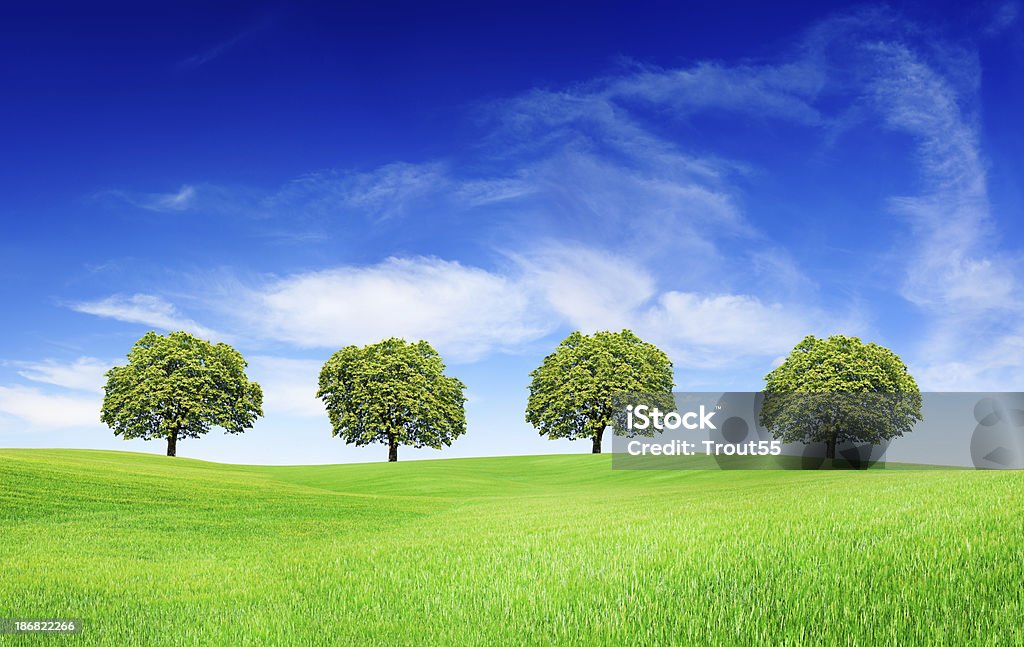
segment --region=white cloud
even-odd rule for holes
[[[685,113],[711,109],[722,109],[752,114],[758,117],[780,117],[815,125],[823,119],[812,103],[825,84],[824,70],[808,61],[801,61],[779,65],[751,66],[727,66],[712,62],[702,62],[690,68],[676,69],[648,68],[610,81],[602,94],[612,100],[637,99],[654,104],[672,106]]]
[[[748,295],[700,290],[661,292],[655,275],[631,255],[617,254],[600,247],[547,241],[517,253],[509,253],[506,267],[491,270],[431,257],[392,258],[370,266],[345,266],[252,282],[232,282],[231,299],[209,294],[208,308],[221,307],[221,321],[237,338],[331,351],[349,344],[365,345],[391,336],[431,342],[447,359],[457,362],[474,361],[496,352],[512,352],[535,340],[575,328],[587,332],[628,328],[686,358],[682,363],[703,363],[714,353],[720,365],[741,357],[780,354],[826,319],[817,309],[792,303],[768,302]],[[253,358],[254,379],[263,382],[269,408],[304,415],[319,414],[320,406],[313,396],[320,362],[262,355]],[[148,294],[128,298],[116,296],[75,307],[83,312],[167,328],[196,327],[192,320],[184,320],[173,305]],[[23,376],[68,385],[73,380],[64,373],[99,369],[95,361],[82,361],[75,367],[62,367],[50,362],[27,365]]]
[[[357,209],[364,209],[381,217],[392,217],[401,214],[405,204],[419,197],[436,194],[443,185],[447,184],[444,169],[439,165],[390,164],[379,169],[373,173],[361,174],[352,177],[345,188],[344,197],[346,203]]]
[[[874,44],[869,49],[875,54],[881,72],[871,85],[874,98],[889,127],[913,135],[917,142],[917,155],[926,192],[918,196],[894,198],[891,205],[909,221],[917,238],[910,247],[910,260],[904,293],[908,299],[921,305],[961,311],[1004,307],[1016,288],[1012,268],[1002,259],[986,251],[995,247],[985,169],[976,132],[963,113],[958,92],[950,82],[901,44]]]
[[[593,248],[548,244],[528,254],[514,256],[521,270],[524,288],[531,294],[537,295],[535,301],[539,306],[553,311],[557,318],[568,323],[572,327],[590,331],[607,329],[615,330],[631,326],[637,309],[652,297],[655,290],[654,281],[650,274],[630,261]]]
[[[574,246],[546,245],[532,255],[516,257],[529,290],[538,295],[536,301],[552,311],[556,322],[586,331],[632,329],[642,337],[664,348],[679,365],[727,367],[742,359],[783,354],[807,334],[827,331],[838,325],[845,331],[855,331],[863,325],[852,315],[833,320],[831,326],[821,310],[805,306],[764,301],[752,295],[670,291],[658,292],[654,277],[638,264],[597,249]]]
[[[974,353],[957,353],[943,352],[934,357],[929,356],[910,367],[922,389],[932,391],[1005,391],[1019,388],[1022,376],[1021,368],[1024,364],[1024,329],[1014,333],[989,337],[985,344],[974,347]]]
[[[164,194],[151,194],[139,205],[150,210],[163,212],[174,211],[183,211],[189,208],[192,204],[196,196],[196,191],[195,187],[188,185],[184,185],[177,192]]]
[[[661,295],[656,304],[644,313],[638,330],[642,335],[673,350],[673,358],[678,364],[701,365],[727,365],[741,358],[754,355],[773,356],[788,352],[796,342],[817,328],[817,313],[806,313],[797,308],[786,307],[779,303],[767,304],[754,296],[738,294],[709,295],[671,291]]]
[[[753,296],[686,292],[658,293],[655,279],[638,264],[596,248],[548,243],[531,252],[511,256],[515,266],[503,273],[430,258],[392,259],[370,267],[347,267],[289,276],[251,290],[250,305],[242,310],[252,315],[243,322],[249,334],[304,347],[338,348],[344,345],[371,343],[392,335],[410,339],[426,339],[454,361],[471,361],[496,351],[509,350],[559,330],[581,329],[587,332],[628,328],[688,358],[682,363],[702,363],[713,353],[718,363],[727,364],[740,357],[780,354],[815,328],[823,317],[818,311],[776,303],[763,303]],[[281,364],[278,372],[261,365],[260,372],[271,375],[295,369],[295,374],[316,375],[319,363]],[[315,385],[310,382],[293,392],[292,408],[307,411]]]
[[[322,402],[315,397],[318,387],[318,378],[323,362],[321,361],[262,355],[254,355],[248,358],[249,364],[248,377],[260,384],[264,395],[264,412],[266,416],[282,415],[311,416],[324,416],[324,407]]]
[[[534,322],[530,312],[529,297],[517,282],[501,275],[455,262],[429,258],[391,258],[379,264],[366,267],[345,267],[288,276],[251,291],[249,305],[241,309],[248,317],[246,325],[268,337],[304,347],[334,348],[349,344],[367,344],[392,335],[412,340],[425,339],[456,359],[471,360],[496,349],[509,348],[543,334],[545,328]]]
[[[81,427],[100,424],[101,396],[51,394],[45,393],[38,389],[19,386],[8,387],[0,385],[0,413],[16,417],[29,425],[29,431],[62,428]]]
[[[89,357],[81,357],[71,363],[63,363],[50,359],[37,362],[13,362],[12,364],[19,369],[18,374],[24,378],[33,381],[62,387],[75,390],[92,391],[101,391],[105,381],[104,374],[113,366],[112,362]]]
[[[95,301],[75,303],[71,307],[74,311],[131,323],[136,323],[155,328],[170,331],[183,330],[205,338],[221,337],[219,334],[182,315],[175,306],[158,296],[146,294],[136,294],[131,296],[115,295]]]
[[[358,213],[379,221],[409,215],[420,202],[441,199],[452,186],[452,181],[444,164],[434,162],[419,164],[397,162],[385,165],[368,172],[346,173],[335,171],[320,171],[295,179],[261,201],[259,209],[265,213],[286,215],[291,218],[297,215],[327,217],[335,217],[348,213]]]
[[[536,191],[536,187],[523,177],[515,178],[499,178],[486,179],[471,179],[461,182],[455,189],[453,194],[458,204],[471,208],[505,202],[529,196]]]
[[[1022,307],[1019,260],[1002,251],[988,195],[986,166],[973,117],[966,110],[970,94],[976,91],[976,71],[962,73],[960,86],[901,43],[875,43],[868,47],[878,64],[879,73],[870,86],[876,104],[890,128],[910,134],[915,139],[922,191],[919,195],[892,199],[893,211],[906,218],[914,235],[906,246],[908,263],[903,295],[927,314],[928,322],[914,365],[924,389],[1004,389],[1024,377],[1021,367]]]
[[[1014,26],[1018,19],[1020,12],[1020,8],[1019,3],[1011,0],[1006,0],[997,7],[984,31],[987,36],[996,36],[1006,31]]]
[[[702,248],[702,255],[714,253],[712,241],[723,235],[749,234],[751,230],[737,205],[732,189],[721,182],[666,168],[668,154],[657,160],[639,160],[634,164],[622,164],[582,147],[570,146],[556,154],[531,166],[525,178],[535,187],[530,193],[543,199],[546,211],[559,229],[574,238],[590,238],[603,245],[628,246],[631,251],[641,247],[657,251],[681,243],[690,249]],[[673,157],[677,164],[683,164],[682,155]]]
[[[181,186],[177,191],[161,193],[151,193],[116,190],[109,190],[100,192],[94,197],[101,198],[111,197],[139,208],[151,211],[164,213],[185,211],[197,205],[199,193],[195,186],[186,184]]]

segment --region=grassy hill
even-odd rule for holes
[[[797,644],[1022,644],[1024,610],[1024,474],[1016,472],[945,471],[611,471],[609,456],[542,456],[301,467],[235,466],[120,452],[0,449],[0,617],[81,617],[87,626],[80,636],[48,637],[53,643],[233,645],[396,644],[761,644],[767,642]],[[7,644],[37,644],[39,636],[0,636]]]

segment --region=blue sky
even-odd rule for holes
[[[162,444],[120,440],[98,422],[103,375],[146,330],[184,329],[237,346],[265,391],[265,417],[245,436],[211,435],[179,446],[180,455],[233,462],[292,463],[381,460],[386,449],[349,447],[334,438],[314,392],[318,368],[337,347],[395,336],[432,341],[468,388],[468,433],[442,455],[459,456],[587,451],[586,443],[544,440],[523,421],[529,371],[570,331],[630,327],[671,354],[679,390],[758,390],[763,376],[805,334],[853,333],[896,349],[926,390],[1020,390],[1024,373],[1021,242],[1024,231],[1024,16],[1014,3],[852,5],[723,3],[699,10],[672,3],[357,4],[196,6],[9,9],[0,24],[2,293],[5,309],[0,340],[0,445],[109,448],[163,452]],[[437,451],[404,449],[402,458],[436,458]]]

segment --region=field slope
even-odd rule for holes
[[[307,467],[235,466],[128,453],[60,450],[0,450],[0,617],[83,617],[83,635],[48,638],[47,642],[85,645],[550,644],[1024,644],[1024,473],[1014,472],[876,470],[864,472],[725,471],[613,472],[608,456],[543,456]],[[39,636],[0,636],[4,644],[38,644]]]

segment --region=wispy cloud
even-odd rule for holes
[[[644,312],[637,328],[669,350],[678,365],[721,368],[750,357],[772,357],[785,354],[801,339],[808,334],[826,335],[839,332],[855,335],[863,324],[852,313],[841,317],[829,316],[820,310],[774,302],[765,303],[758,296],[749,294],[704,294],[670,291],[659,296],[656,304]]]
[[[11,362],[20,376],[31,381],[57,386],[69,389],[85,391],[100,391],[104,383],[104,374],[113,366],[112,362],[90,357],[80,357],[71,363],[61,362],[51,359],[35,362]]]
[[[422,207],[424,201],[436,201],[452,189],[453,181],[444,165],[438,162],[414,164],[396,162],[365,172],[341,172],[332,170],[316,172],[293,180],[262,199],[259,204],[261,211],[269,217],[280,214],[331,217],[359,214],[375,220],[383,220],[412,214],[417,207]]]
[[[637,310],[651,299],[656,289],[655,279],[638,264],[608,251],[577,245],[546,243],[529,252],[511,256],[518,266],[519,276],[518,280],[524,291],[530,293],[535,307],[547,313],[552,328],[564,325],[589,331],[609,329],[615,330],[634,325]]]
[[[182,67],[199,67],[215,59],[242,40],[248,35],[247,32],[241,32],[232,37],[215,45],[209,49],[188,57],[181,62]]]
[[[105,373],[114,363],[90,357],[81,357],[69,362],[48,359],[34,362],[20,361],[2,362],[14,368],[20,377],[45,387],[16,384],[0,385],[0,416],[6,416],[15,421],[10,428],[16,431],[41,432],[58,429],[98,427]]]
[[[175,193],[151,195],[148,201],[144,202],[139,206],[155,211],[182,211],[188,209],[193,202],[196,196],[196,192],[195,187],[188,185],[184,185]]]
[[[179,67],[188,69],[201,67],[217,59],[242,42],[269,26],[271,21],[265,16],[263,19],[206,49],[190,56],[180,61]]]
[[[878,106],[890,128],[909,133],[916,138],[920,175],[928,191],[918,196],[893,198],[891,202],[895,211],[908,219],[916,235],[909,264],[905,294],[912,302],[962,310],[996,307],[1005,304],[1014,287],[1014,279],[1010,268],[986,250],[995,247],[986,184],[986,174],[976,132],[964,116],[956,89],[944,78],[904,46],[897,44],[874,44],[870,48],[876,56],[881,72],[870,86]]]
[[[866,45],[877,62],[878,73],[869,86],[873,98],[888,127],[914,137],[922,192],[917,195],[892,197],[892,210],[909,221],[914,236],[903,248],[907,261],[903,295],[927,314],[929,323],[916,359],[925,387],[952,389],[1004,388],[1022,377],[1020,341],[1024,334],[1019,251],[1008,251],[1000,239],[988,195],[986,167],[974,118],[964,111],[975,85],[969,74],[965,89],[902,43],[892,42]]]
[[[182,186],[176,191],[161,193],[151,193],[131,192],[120,190],[109,190],[98,193],[96,197],[103,198],[112,198],[119,203],[125,203],[145,210],[162,213],[184,212],[194,207],[197,203],[198,193],[197,187],[187,184]]]
[[[41,389],[19,386],[0,386],[0,413],[15,417],[28,425],[28,431],[44,431],[52,429],[98,426],[102,399],[99,395],[91,396],[45,393]]]
[[[996,7],[988,24],[985,29],[985,34],[989,36],[995,36],[1000,34],[1011,28],[1018,23],[1020,12],[1020,6],[1018,2],[1011,0],[1005,0]]]
[[[199,324],[193,320],[182,315],[175,306],[158,296],[147,294],[135,294],[130,296],[122,295],[114,295],[99,300],[76,303],[69,306],[75,311],[96,316],[109,318],[129,323],[134,323],[167,331],[184,330],[206,338],[217,338],[222,336],[214,331]]]

